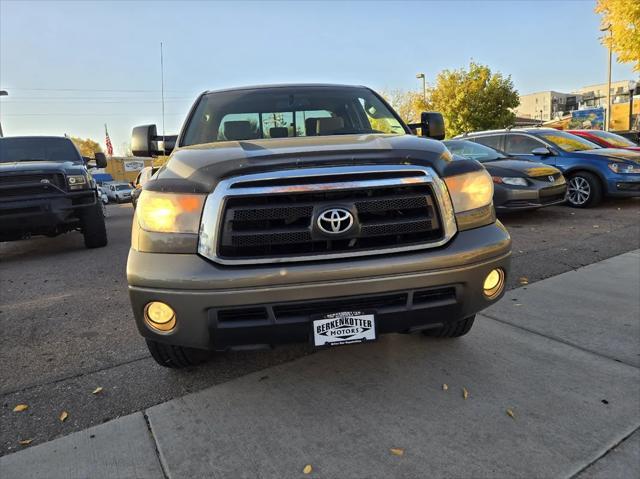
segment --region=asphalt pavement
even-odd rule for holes
[[[132,209],[130,205],[110,205],[107,222],[110,241],[106,248],[86,251],[79,233],[71,233],[55,238],[37,238],[26,241],[0,244],[0,392],[2,408],[0,412],[0,456],[25,448],[18,441],[31,438],[31,446],[152,407],[157,404],[308,355],[313,351],[306,345],[281,347],[271,351],[236,352],[217,356],[208,364],[190,371],[173,371],[158,367],[149,356],[143,341],[137,333],[130,310],[126,288],[125,269]],[[502,218],[513,237],[514,253],[509,288],[528,288],[520,283],[532,283],[622,253],[640,248],[640,201],[636,200],[609,201],[595,209],[585,210],[557,207]],[[20,414],[12,412],[15,404],[29,404],[29,409]],[[69,413],[64,423],[58,418],[62,410]],[[98,387],[103,388],[99,394],[91,394]]]
[[[206,477],[229,478],[347,477],[352,478],[478,477],[497,478],[637,478],[640,471],[638,440],[640,432],[640,370],[636,363],[640,350],[640,249],[508,292],[503,300],[479,316],[471,334],[457,340],[428,338],[420,335],[386,335],[376,342],[326,350],[209,388],[35,447],[0,458],[0,473],[7,478],[155,477],[178,478]]]

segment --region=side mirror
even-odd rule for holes
[[[134,128],[132,134],[131,149],[134,156],[145,157],[151,157],[165,154],[170,154],[174,148],[177,139],[176,135],[157,136],[157,125],[143,125]]]
[[[445,137],[445,128],[443,115],[437,112],[421,112],[421,118],[420,125],[423,137],[427,137],[438,140],[443,140]]]
[[[107,165],[107,159],[104,153],[100,152],[96,152],[94,156],[97,168],[105,168]]]
[[[534,148],[531,152],[532,155],[541,156],[549,156],[553,155],[553,152],[547,147],[536,147],[538,148]]]

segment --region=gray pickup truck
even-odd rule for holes
[[[383,333],[419,331],[428,336],[459,337],[470,331],[476,314],[502,297],[510,260],[511,242],[508,232],[494,216],[492,179],[480,164],[471,160],[454,161],[439,139],[445,137],[442,115],[425,111],[419,124],[406,125],[382,97],[366,87],[331,85],[281,85],[252,87],[205,92],[196,100],[178,137],[159,137],[154,124],[134,128],[131,148],[136,156],[153,156],[173,150],[169,160],[143,188],[134,217],[127,275],[134,317],[154,359],[163,366],[178,368],[198,364],[212,351],[306,341],[318,347],[373,341]]]

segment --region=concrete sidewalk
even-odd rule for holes
[[[434,340],[415,335],[388,335],[373,343],[328,350],[243,377],[59,439],[0,458],[0,478],[112,477],[239,478],[338,477],[342,478],[399,477],[617,477],[637,477],[640,473],[639,434],[640,412],[640,253],[635,251],[515,290],[478,319],[470,335],[458,340]],[[314,467],[309,477],[301,472],[306,463]],[[391,454],[390,448],[402,448],[403,456]],[[462,397],[462,387],[469,391],[468,399]],[[505,414],[511,408],[514,418]]]

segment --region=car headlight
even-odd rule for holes
[[[84,175],[70,175],[66,177],[70,190],[74,190],[86,188],[88,184],[87,180]]]
[[[201,216],[206,195],[164,193],[149,191],[142,191],[137,204],[136,215],[139,226],[144,230],[152,232],[177,233],[198,233]]]
[[[637,166],[630,163],[609,163],[608,165],[609,169],[615,173],[620,174],[636,174],[640,173],[640,166]]]
[[[454,207],[455,213],[460,213],[488,206],[492,204],[493,192],[493,183],[492,178],[487,171],[484,169],[445,178],[445,182],[448,188]]]
[[[505,184],[515,186],[527,186],[528,184],[525,178],[519,177],[492,177],[494,183],[499,184]]]

